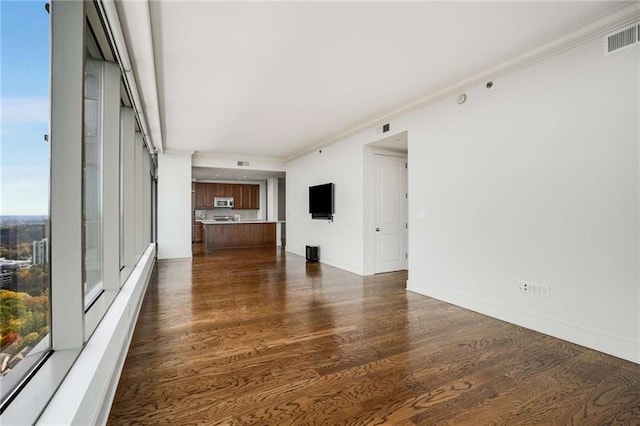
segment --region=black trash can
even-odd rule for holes
[[[319,246],[306,246],[306,260],[309,262],[318,262],[319,260]]]

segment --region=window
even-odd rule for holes
[[[48,133],[49,77],[49,18],[43,2],[2,2],[0,14],[2,78],[1,82],[2,140],[0,155],[0,194],[0,402],[4,405],[39,362],[50,352],[51,344],[50,332],[49,215],[49,146],[44,137]]]
[[[103,81],[101,61],[88,58],[85,65],[84,128],[84,159],[83,163],[84,173],[83,204],[85,277],[84,282],[85,307],[87,307],[97,299],[103,288],[102,282],[103,258],[103,223],[102,218],[103,208],[102,191],[103,183],[102,179],[103,167],[102,155],[103,151],[102,124],[102,91]]]
[[[106,14],[99,3],[57,1],[50,4],[51,15],[47,14],[44,2],[0,2],[2,77],[1,84],[2,144],[0,148],[0,284],[0,424],[34,423],[54,394],[99,325],[119,294],[121,288],[149,246],[155,210],[150,204],[154,188],[154,168],[137,110],[132,105],[133,93],[122,73],[105,18]],[[139,286],[141,276],[134,274],[131,282]]]

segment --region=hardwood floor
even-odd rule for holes
[[[262,425],[311,424],[398,424],[402,425],[565,424],[640,424],[640,366],[404,290],[405,272],[362,277],[321,264],[306,264],[303,258],[272,248],[200,252],[191,260],[159,261],[147,291],[110,415],[109,424],[251,424]]]

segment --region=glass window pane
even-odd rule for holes
[[[102,170],[103,166],[102,155],[102,113],[101,109],[102,95],[102,66],[100,61],[87,58],[85,74],[84,125],[84,191],[83,198],[84,246],[85,280],[84,284],[85,302],[86,308],[102,293],[102,258],[103,237],[102,204]]]
[[[0,148],[0,403],[4,403],[11,394],[51,349],[50,332],[49,223],[49,147],[43,136],[48,132],[49,110],[49,18],[43,1],[28,2],[0,2],[1,55],[2,73],[0,92],[2,133]]]

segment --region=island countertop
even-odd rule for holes
[[[257,247],[263,247],[276,246],[276,234],[277,228],[282,225],[275,221],[264,221],[260,220],[250,221],[225,221],[203,220],[205,246],[207,249],[228,248]],[[228,225],[237,225],[235,226],[226,226]]]
[[[261,224],[275,223],[273,224],[281,223],[285,223],[285,221],[278,221],[256,220],[241,220],[237,221],[231,220],[227,221],[213,220],[201,220],[199,219],[195,222],[200,222],[204,225],[217,225],[240,224]]]

